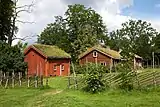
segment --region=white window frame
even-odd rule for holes
[[[107,65],[106,62],[100,62],[101,65],[106,66]]]
[[[97,57],[98,55],[97,51],[93,51],[93,57]]]
[[[61,70],[64,71],[64,65],[62,63],[61,68]]]
[[[58,70],[57,69],[57,65],[54,65],[53,68],[54,71]]]

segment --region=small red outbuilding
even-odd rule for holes
[[[24,51],[25,57],[25,62],[29,63],[28,64],[28,76],[33,75],[42,75],[47,77],[48,76],[66,76],[70,74],[70,62],[71,56],[67,53],[56,46],[45,45],[39,44],[35,44],[30,46]]]

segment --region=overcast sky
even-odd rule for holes
[[[115,29],[120,28],[122,23],[130,19],[141,19],[147,21],[151,23],[153,27],[160,31],[160,0],[35,0],[35,5],[33,9],[32,13],[21,13],[20,15],[20,19],[24,21],[36,22],[32,24],[22,24],[18,23],[19,29],[17,36],[20,37],[28,36],[39,35],[41,31],[45,28],[48,23],[54,22],[54,16],[61,15],[63,15],[66,10],[68,5],[77,3],[78,4],[82,4],[86,6],[87,7],[91,7],[99,13],[102,17],[104,22],[110,31]],[[18,0],[21,1],[17,4],[20,5],[31,4],[33,0]],[[36,37],[32,37],[32,39],[29,39],[25,42],[29,42],[31,44],[37,41]],[[14,41],[14,45],[16,42],[18,41]]]

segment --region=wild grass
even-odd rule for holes
[[[138,91],[140,90],[135,90],[128,92],[120,90],[114,90],[108,89],[105,91],[101,93],[96,94],[92,94],[81,91],[82,90],[67,89],[67,79],[64,77],[58,77],[54,78],[50,78],[49,80],[49,84],[50,88],[42,89],[29,89],[25,88],[7,89],[0,89],[0,107],[159,107],[160,105],[160,100],[159,102],[160,96],[160,89],[158,88],[147,88],[149,89]]]

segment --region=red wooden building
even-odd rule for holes
[[[43,45],[39,44],[35,44],[30,46],[25,50],[24,55],[25,53],[25,62],[29,63],[28,64],[28,75],[35,75],[52,76],[64,76],[69,75],[70,71],[70,62],[71,56],[67,53],[60,49],[56,46]]]
[[[120,53],[116,51],[112,50],[109,48],[105,48],[101,46],[95,46],[91,48],[90,48],[85,52],[83,53],[79,56],[80,64],[84,64],[89,62],[94,63],[100,63],[101,65],[108,66],[112,67],[113,66],[120,61],[121,57]]]

